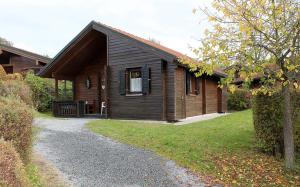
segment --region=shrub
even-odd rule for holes
[[[6,141],[11,141],[14,146],[16,150],[20,155],[25,164],[28,160],[31,148],[32,138],[32,126],[33,116],[32,111],[25,103],[18,99],[10,96],[11,97],[0,97],[0,138],[2,137]]]
[[[15,73],[13,74],[7,74],[6,79],[11,80],[17,80],[22,81],[23,79],[23,75],[19,73]]]
[[[228,108],[229,110],[233,110],[238,111],[247,109],[251,107],[251,96],[249,92],[245,90],[241,89],[237,89],[234,93],[229,93],[227,102]]]
[[[51,108],[51,104],[52,102],[55,98],[55,89],[54,82],[52,79],[48,79],[42,78],[37,76],[32,73],[27,73],[25,77],[25,80],[30,87],[31,87],[32,93],[32,97],[34,102],[35,108],[39,111],[47,111]],[[72,85],[70,81],[67,81],[66,88],[67,88],[66,92],[66,96],[64,96],[64,84],[63,82],[59,82],[58,89],[59,95],[61,99],[67,100],[71,100],[72,98],[73,91],[72,89]]]
[[[33,98],[35,108],[39,111],[46,111],[50,109],[51,103],[54,99],[54,88],[53,81],[48,79],[44,79],[40,77],[36,76],[32,73],[28,73],[25,77],[25,80],[30,87],[32,91],[32,100]]]
[[[253,111],[253,119],[256,136],[256,139],[258,147],[265,152],[275,155],[276,154],[280,154],[282,155],[284,147],[283,142],[283,99],[281,93],[275,93],[274,95],[270,96],[259,94],[253,98],[253,105],[252,103]],[[295,131],[295,141],[296,151],[300,151],[300,105],[299,107],[300,99],[300,93],[294,92],[292,94],[292,103],[293,123]]]
[[[7,74],[6,73],[2,65],[0,65],[0,80],[4,80],[5,79]]]
[[[8,97],[11,96],[19,98],[24,102],[30,106],[33,106],[33,102],[31,96],[31,90],[30,88],[24,81],[20,80],[8,80],[4,81],[1,81],[0,84],[0,96]]]
[[[16,187],[17,186],[23,187],[24,186],[28,186],[28,182],[26,176],[25,170],[21,160],[18,154],[11,143],[7,142],[0,138],[0,186]]]

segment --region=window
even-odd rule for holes
[[[119,70],[119,91],[120,95],[126,95],[131,96],[131,95],[135,96],[140,95],[146,95],[151,93],[151,70],[146,64],[144,67],[123,69]]]
[[[186,94],[189,95],[199,95],[200,93],[200,83],[199,78],[195,77],[195,75],[194,74],[187,71],[186,72]]]
[[[190,93],[192,94],[196,94],[196,78],[193,76],[191,76],[190,81],[190,86],[191,84],[190,89]]]
[[[141,69],[139,68],[137,69],[132,69],[128,71],[129,75],[128,78],[129,76],[129,82],[128,80],[129,86],[129,92],[132,93],[141,93],[142,91],[142,76]]]

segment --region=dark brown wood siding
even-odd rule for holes
[[[184,68],[180,67],[176,69],[176,118],[177,120],[192,116],[201,115],[202,113],[202,97],[201,80],[203,78],[198,78],[200,79],[198,82],[200,89],[200,94],[196,95],[188,94],[187,96],[186,91],[186,87],[185,82],[186,82],[185,78],[186,74],[186,70]]]
[[[207,78],[206,81],[206,112],[207,114],[211,113],[215,113],[218,112],[218,84],[217,80],[211,78]]]
[[[204,76],[200,77],[198,82],[200,90],[198,95],[186,94],[186,85],[185,74],[186,70],[179,66],[176,70],[176,76],[175,80],[176,84],[176,91],[175,89],[176,98],[175,102],[176,104],[176,120],[182,119],[188,117],[199,115],[203,114],[204,111],[206,114],[218,112],[218,84],[219,78],[214,77],[210,77]],[[226,88],[223,88],[221,94],[221,112],[227,112],[227,95]],[[202,107],[205,106],[205,108]]]
[[[147,52],[127,42],[121,38],[110,35],[108,49],[109,57],[109,91],[108,95],[109,97],[110,117],[113,118],[142,119],[150,119],[161,120],[163,117],[163,100],[162,62],[161,58],[149,52]],[[120,70],[125,70],[129,68],[133,68],[144,67],[146,64],[151,70],[151,93],[146,95],[138,96],[120,95],[119,90],[119,74]],[[172,98],[174,98],[174,89],[172,90],[174,83],[171,79],[175,77],[172,71],[172,66],[168,65],[168,71],[167,75],[168,79],[168,93],[171,95],[167,97],[168,108],[167,106],[168,114],[168,119],[174,117],[172,110],[174,110],[174,102],[172,102]]]
[[[168,72],[167,79],[167,97],[167,120],[172,121],[176,120],[176,110],[175,112],[176,106],[175,102],[176,94],[175,87],[176,67],[177,67],[174,63],[170,62],[168,63],[167,72]]]
[[[186,117],[196,116],[197,115],[201,115],[202,113],[202,98],[201,94],[197,95],[186,95]]]
[[[13,73],[20,73],[24,71],[26,71],[30,69],[33,69],[39,68],[43,67],[38,64],[36,64],[36,61],[28,58],[26,57],[16,56],[12,56],[10,60],[10,62],[13,66]]]
[[[186,108],[185,97],[186,93],[185,92],[185,71],[183,68],[179,67],[176,70],[176,80],[175,78],[176,86],[176,93],[175,91],[176,97],[175,101],[176,103],[176,120],[182,119],[186,117],[186,113],[185,108]]]
[[[225,86],[222,90],[222,111],[220,111],[224,113],[227,112],[227,89]]]
[[[87,102],[95,107],[95,112],[99,112],[99,103],[101,102],[100,81],[100,80],[103,75],[104,67],[106,64],[106,55],[102,55],[91,61],[90,65],[85,66],[76,76],[74,80],[76,93],[75,94],[75,100],[78,101],[83,101]],[[88,78],[90,79],[91,87],[87,88],[85,83]]]

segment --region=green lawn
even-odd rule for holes
[[[51,111],[43,112],[39,112],[35,110],[34,113],[34,117],[37,118],[54,118],[54,117]]]
[[[35,187],[41,187],[43,186],[41,181],[37,167],[32,163],[30,163],[25,166],[25,169],[27,176],[30,186]]]
[[[295,173],[291,174],[286,174],[283,170],[281,160],[276,160],[275,158],[267,156],[256,151],[255,146],[254,131],[252,123],[252,113],[250,109],[246,111],[238,112],[225,116],[210,120],[204,121],[182,126],[153,124],[129,121],[111,120],[100,120],[91,122],[86,126],[92,131],[110,137],[121,142],[151,150],[164,157],[174,160],[181,166],[186,167],[209,180],[208,183],[221,182],[232,185],[251,184],[256,184],[261,185],[265,184],[284,185],[293,185],[298,179]]]

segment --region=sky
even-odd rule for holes
[[[13,42],[15,47],[17,47],[44,55],[48,55],[52,58],[91,21],[94,20],[125,31],[147,39],[150,38],[160,41],[161,44],[185,54],[192,55],[190,46],[197,47],[207,25],[204,15],[199,14],[193,14],[193,8],[208,6],[210,0],[0,0],[0,36],[5,38]]]

